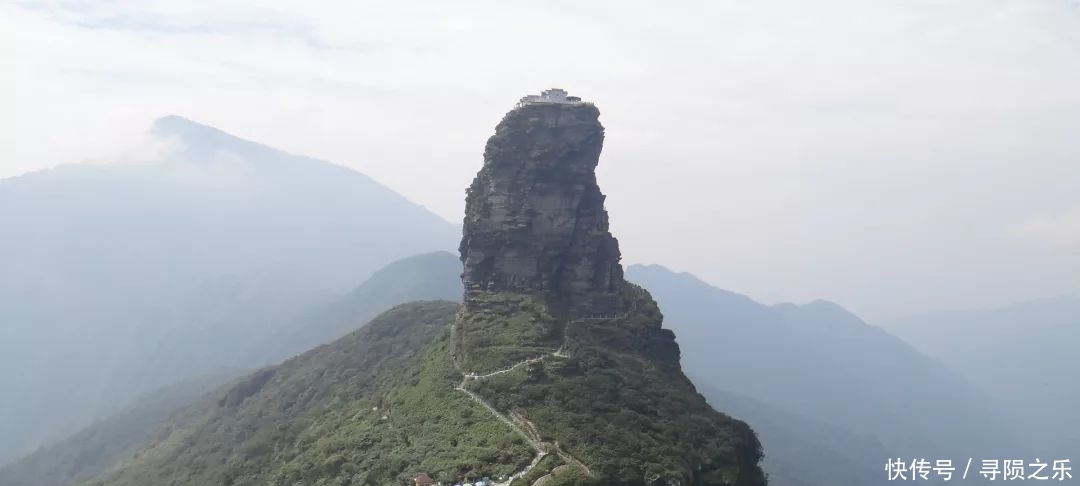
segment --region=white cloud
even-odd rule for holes
[[[1012,235],[1031,244],[1037,249],[1043,251],[1061,251],[1075,253],[1080,253],[1080,204],[1069,209],[1055,213],[1041,214],[1030,219],[1012,228]]]
[[[158,134],[147,131],[117,152],[104,155],[94,159],[87,159],[86,163],[98,165],[152,165],[170,161],[175,161],[184,154],[184,141],[177,136]]]
[[[355,167],[452,220],[460,220],[463,191],[478,167],[484,141],[507,108],[523,94],[559,85],[598,103],[609,135],[599,173],[627,260],[664,263],[765,299],[834,299],[874,316],[915,308],[977,305],[1075,286],[1059,270],[1080,268],[1076,257],[1035,254],[1008,235],[1013,221],[1077,203],[1080,110],[1080,10],[1062,0],[804,0],[683,2],[283,2],[21,2],[0,5],[0,31],[13,34],[15,50],[1,52],[0,88],[13,87],[12,116],[2,117],[0,176],[116,152],[161,115],[175,113],[287,150]]]

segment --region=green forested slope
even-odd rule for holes
[[[578,484],[721,484],[752,485],[765,484],[757,464],[762,452],[754,432],[744,423],[712,410],[679,368],[679,351],[671,332],[658,326],[662,318],[654,302],[642,288],[628,284],[624,296],[632,310],[614,318],[555,319],[542,300],[504,294],[472,296],[459,323],[483,330],[461,336],[462,354],[469,354],[470,349],[482,349],[483,361],[466,361],[482,368],[491,377],[467,381],[467,386],[499,410],[515,417],[557,456],[579,465],[582,475],[571,482]],[[538,326],[515,326],[525,334],[516,340],[506,338],[515,333],[513,322],[546,320],[557,340],[533,333]],[[524,351],[520,344],[525,341],[539,347],[553,340],[551,347],[525,362],[517,361]],[[502,342],[474,337],[493,334],[490,329],[501,327]],[[489,319],[490,314],[477,308],[499,308],[500,319]]]
[[[94,486],[197,485],[296,485],[386,484],[403,480],[420,471],[438,478],[466,475],[505,475],[526,465],[534,457],[523,439],[454,387],[462,379],[452,366],[446,340],[447,325],[459,307],[449,302],[424,302],[399,306],[372,321],[368,326],[332,344],[322,346],[277,366],[261,370],[225,392],[210,406],[194,407],[174,419],[154,440],[129,460],[85,484]]]

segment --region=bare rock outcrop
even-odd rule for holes
[[[463,237],[460,248],[464,269],[463,279],[467,290],[505,291],[543,294],[561,299],[573,312],[616,313],[621,311],[618,296],[624,283],[618,243],[608,230],[608,217],[595,174],[604,138],[604,129],[598,120],[599,112],[591,103],[530,101],[522,103],[505,116],[486,145],[483,166],[468,190]]]

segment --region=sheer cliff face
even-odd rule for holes
[[[614,296],[620,291],[623,281],[618,244],[608,231],[608,217],[604,207],[604,197],[596,183],[595,172],[604,139],[604,130],[598,119],[599,113],[594,105],[582,103],[532,103],[518,107],[505,116],[486,146],[483,166],[468,191],[463,240],[460,247],[464,270],[463,278],[467,291],[506,291],[556,296],[579,310],[587,307],[596,312],[618,312]]]

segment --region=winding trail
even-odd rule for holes
[[[464,373],[465,381],[472,380],[479,380],[489,378],[497,375],[511,372],[519,367],[524,366],[541,361],[548,356],[555,356],[557,352],[535,358],[524,360],[508,368],[481,375],[474,373]]]
[[[514,480],[527,474],[538,465],[541,460],[549,454],[553,453],[559,456],[564,462],[578,467],[591,477],[595,477],[592,471],[582,462],[570,454],[561,449],[557,441],[549,442],[542,440],[542,436],[536,426],[519,413],[511,412],[511,416],[502,413],[480,396],[466,387],[468,381],[478,381],[511,372],[520,367],[540,362],[549,357],[566,358],[570,355],[565,351],[568,341],[568,334],[564,331],[563,345],[559,349],[541,356],[524,360],[507,368],[484,374],[461,371],[456,352],[452,354],[454,367],[463,374],[463,379],[455,388],[467,395],[486,409],[494,416],[524,438],[527,442],[536,452],[534,459],[522,470],[513,474],[504,481],[493,483],[493,486],[509,486]],[[458,319],[451,324],[452,346],[456,347],[457,343],[456,339]]]

